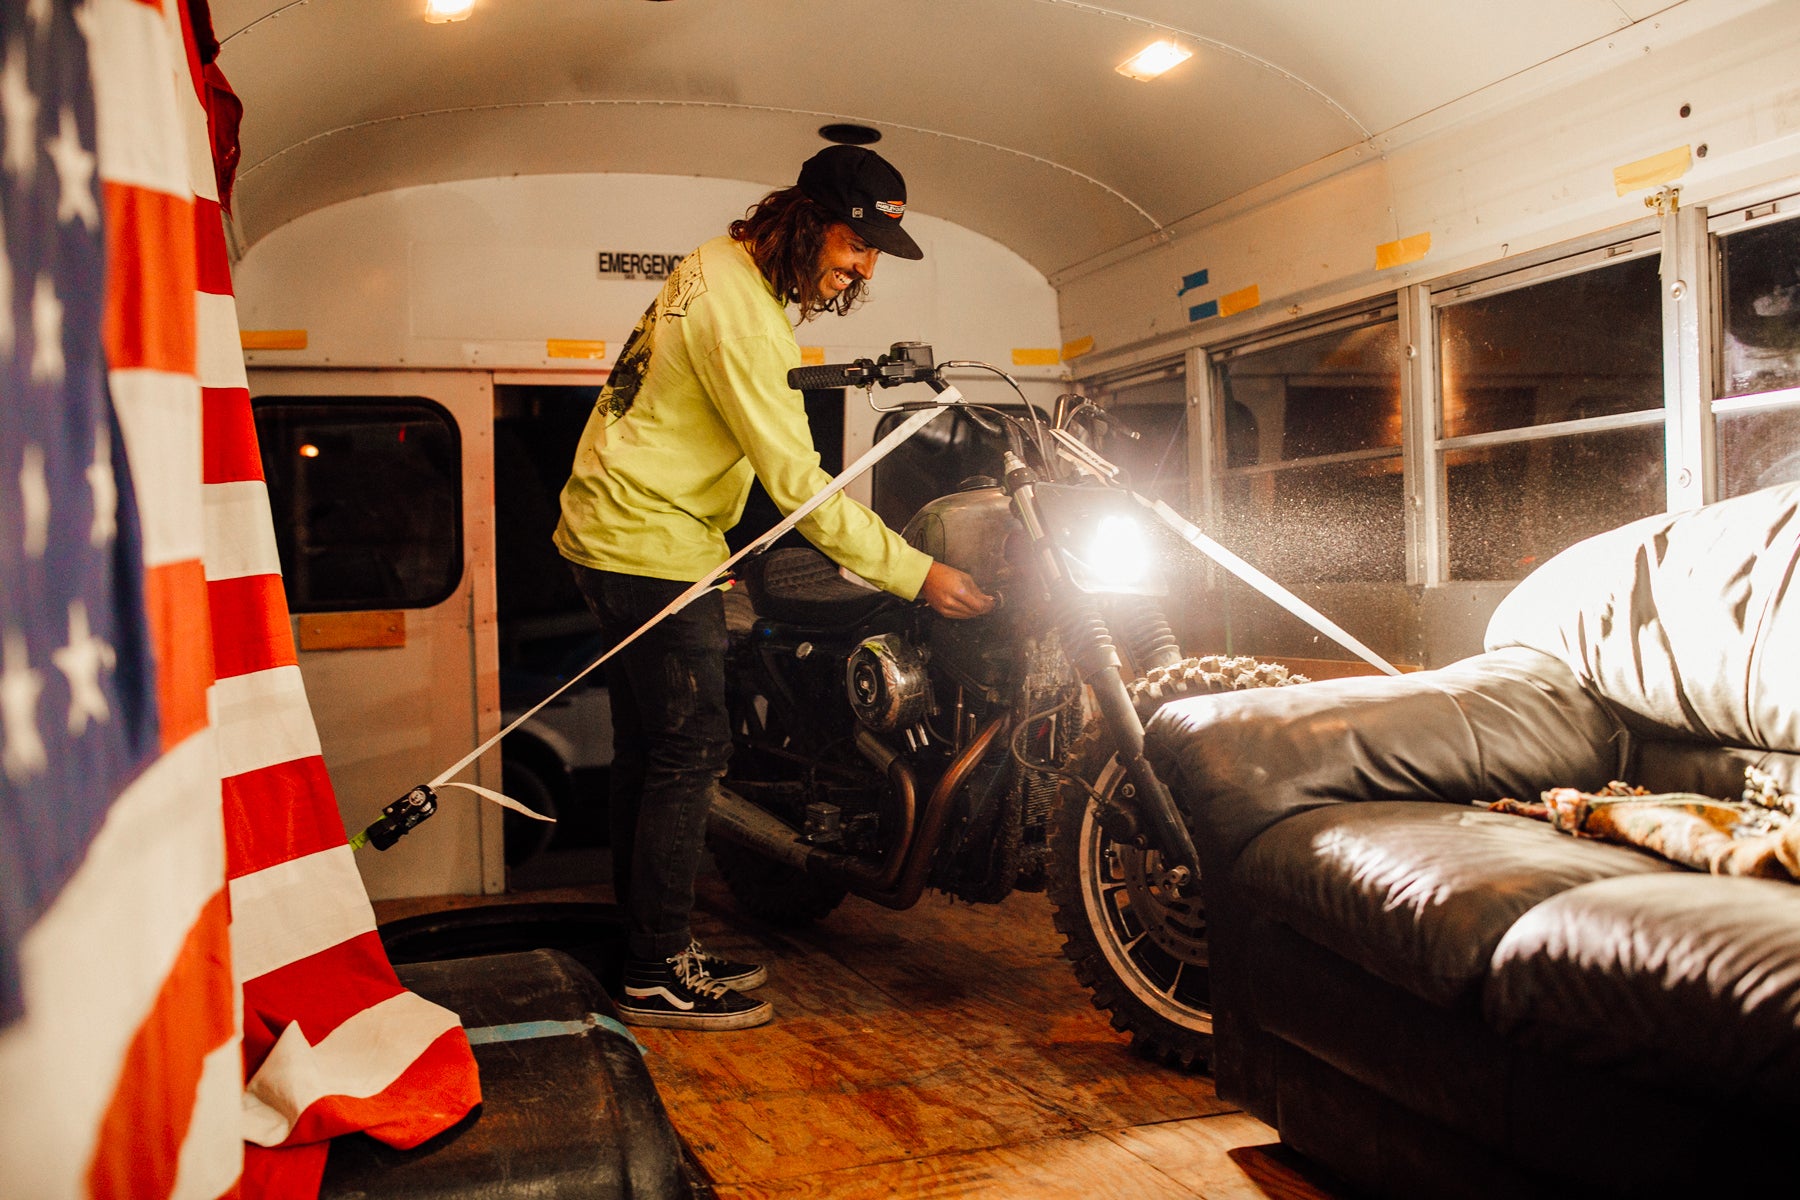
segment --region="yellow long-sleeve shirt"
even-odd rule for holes
[[[562,556],[590,568],[681,581],[701,579],[729,556],[724,534],[741,518],[753,478],[759,479],[779,510],[790,513],[829,482],[813,444],[801,396],[785,384],[787,370],[800,364],[798,345],[784,305],[741,243],[719,236],[683,260],[629,340],[584,431],[569,478],[561,494],[561,518],[553,540]],[[799,531],[833,560],[883,589],[910,600],[917,595],[932,559],[907,544],[866,507],[839,493],[799,523]]]

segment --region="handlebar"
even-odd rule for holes
[[[876,381],[874,362],[865,358],[851,363],[796,367],[788,371],[787,380],[789,387],[799,391],[839,389],[853,387],[867,387]]]
[[[943,386],[934,363],[931,346],[916,342],[894,343],[888,353],[875,360],[863,358],[850,363],[791,368],[787,376],[788,385],[797,391],[879,386],[886,388],[913,382],[926,382],[941,391]]]

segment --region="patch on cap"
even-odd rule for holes
[[[877,210],[894,219],[899,219],[903,216],[905,209],[905,201],[876,201],[875,206]]]

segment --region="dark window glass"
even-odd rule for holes
[[[1352,581],[1401,581],[1405,580],[1403,460],[1397,455],[1351,462],[1325,464],[1226,477],[1220,540],[1284,585]]]
[[[1721,497],[1733,496],[1761,488],[1800,480],[1800,406],[1765,411],[1723,414],[1718,417],[1716,429]]]
[[[1579,540],[1665,509],[1664,435],[1661,426],[1604,431],[1447,452],[1446,457],[1451,578],[1462,580],[1509,580],[1522,578],[1542,562]]]
[[[1174,374],[1124,385],[1096,395],[1098,401],[1115,420],[1098,439],[1097,450],[1121,470],[1120,480],[1141,494],[1164,500],[1180,511],[1189,509],[1185,375]]]
[[[1662,319],[1657,258],[1652,257],[1620,262],[1578,274],[1444,307],[1437,315],[1443,436],[1449,438],[1659,408],[1663,405]]]
[[[255,420],[289,606],[295,612],[427,607],[443,601],[457,588],[462,569],[460,444],[452,419],[442,408],[425,399],[268,397],[254,401]]]
[[[1724,318],[1722,395],[1733,396],[1800,387],[1800,220],[1790,220],[1733,233],[1720,239]]]
[[[1397,322],[1389,320],[1239,355],[1226,360],[1220,369],[1227,467],[1243,467],[1387,447],[1399,448],[1401,441],[1400,357]]]
[[[1380,320],[1234,356],[1220,366],[1226,468],[1220,540],[1285,585],[1334,582],[1402,582],[1405,578],[1405,539],[1398,325],[1394,320]],[[1366,456],[1350,462],[1317,462],[1320,458],[1359,453]],[[1283,464],[1277,470],[1247,471],[1260,464]]]
[[[966,412],[953,409],[935,417],[874,466],[871,484],[872,508],[892,529],[901,530],[910,518],[927,502],[955,491],[966,482],[982,476],[996,483],[1003,474],[1002,457],[1007,447],[1006,438],[984,431]],[[878,442],[912,414],[888,413],[882,417],[875,432]],[[1020,405],[1005,410],[1022,417],[1027,411]],[[1040,412],[1039,419],[1049,424],[1050,415]]]

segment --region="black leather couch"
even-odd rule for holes
[[[1438,670],[1206,697],[1167,705],[1148,727],[1150,755],[1188,814],[1202,858],[1211,939],[1217,1089],[1278,1129],[1283,1141],[1362,1189],[1393,1196],[1731,1195],[1769,1179],[1793,1195],[1800,1181],[1800,884],[1691,872],[1631,847],[1578,837],[1479,805],[1506,796],[1530,801],[1557,785],[1596,791],[1611,781],[1736,799],[1748,764],[1800,791],[1800,484],[1636,523],[1581,543],[1541,567],[1508,596],[1489,624],[1485,653]]]

